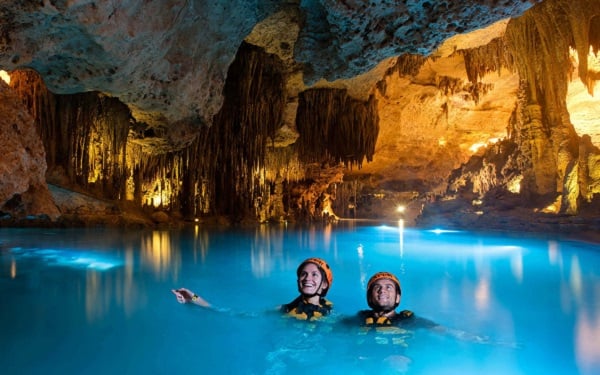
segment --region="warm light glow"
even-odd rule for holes
[[[10,84],[10,77],[9,73],[3,70],[0,70],[0,78],[6,82],[8,84]]]
[[[577,362],[582,373],[588,374],[592,374],[592,369],[597,368],[600,364],[600,314],[583,310],[578,313],[576,327],[576,336],[575,349]],[[598,285],[596,285],[596,290],[598,290]]]
[[[332,201],[329,194],[324,194],[323,205],[323,209],[321,213],[324,217],[326,216],[334,219],[335,220],[339,220],[339,218],[335,213],[333,210],[332,205]]]
[[[494,144],[498,142],[500,140],[497,138],[491,138],[484,142],[479,142],[472,145],[469,149],[472,153],[474,153],[478,152],[481,148],[485,148],[492,144]]]
[[[591,87],[595,92],[591,92],[578,77],[578,54],[576,50],[572,49],[570,51],[571,60],[574,64],[573,69],[573,75],[569,81],[567,97],[567,107],[569,114],[569,118],[579,136],[586,134],[590,136],[592,143],[596,146],[600,145],[600,130],[597,125],[597,119],[600,118],[600,97],[597,93],[597,88]],[[591,46],[587,60],[589,76],[596,76],[600,71],[600,58],[593,51]]]
[[[557,213],[560,211],[561,203],[561,196],[559,196],[554,203],[553,203],[542,209],[542,212],[545,213]]]
[[[478,310],[485,310],[489,308],[490,302],[490,281],[486,278],[481,278],[479,282],[477,283],[474,294],[475,305]]]
[[[157,276],[164,275],[168,273],[170,269],[171,263],[173,260],[173,253],[171,245],[171,239],[169,231],[153,231],[151,235],[143,239],[142,244],[142,262],[147,265],[151,266]]]
[[[558,208],[554,203],[546,207],[542,210],[542,212],[547,213],[556,213],[558,212]]]
[[[476,153],[480,148],[483,148],[487,146],[487,144],[485,143],[480,142],[472,145],[469,149],[472,153]]]
[[[260,235],[255,242],[249,244],[251,249],[250,262],[252,273],[254,277],[259,279],[268,277],[271,273],[274,262],[274,257],[281,249],[281,244],[276,244],[271,242],[269,228],[266,226],[262,226],[258,228]]]
[[[11,279],[15,279],[17,275],[17,268],[16,261],[13,259],[11,263],[10,273],[11,277]]]
[[[520,184],[523,178],[523,176],[519,176],[509,181],[509,183],[507,185],[507,189],[511,192],[516,194],[520,193],[521,186]]]
[[[438,140],[438,145],[441,146],[445,146],[447,143],[446,139],[443,137]]]
[[[403,205],[398,205],[396,209],[396,211],[400,213],[404,213],[406,209],[407,208]]]
[[[571,264],[570,274],[570,278],[569,282],[570,284],[571,294],[577,302],[581,302],[583,298],[583,282],[584,284],[581,268],[579,262],[578,256],[573,256]]]

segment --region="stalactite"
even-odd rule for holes
[[[421,55],[409,54],[403,54],[397,58],[396,63],[390,68],[386,71],[385,75],[386,77],[391,76],[394,74],[398,74],[400,76],[416,76],[423,65],[427,61],[427,57]],[[387,88],[386,85],[386,81],[387,80],[383,79],[377,83],[377,87],[380,92],[385,96]]]
[[[551,9],[547,12],[553,11],[559,14],[566,14],[570,26],[561,31],[561,36],[569,38],[572,47],[576,49],[578,56],[578,71],[580,80],[586,85],[590,94],[594,92],[595,81],[600,77],[597,72],[590,71],[588,64],[588,58],[590,50],[597,52],[600,48],[600,3],[596,0],[579,0],[575,1],[565,0],[555,0],[556,4],[555,9]]]
[[[275,181],[279,175],[289,182],[297,182],[305,178],[305,168],[303,163],[298,158],[298,153],[295,147],[289,147],[279,148],[269,147],[266,155],[264,168],[266,172],[265,177],[267,181]]]
[[[571,64],[569,49],[573,42],[573,34],[569,20],[569,15],[565,12],[569,7],[566,2],[559,0],[547,5],[543,4],[537,5],[535,14],[530,12],[521,17],[510,21],[506,33],[505,40],[521,77],[529,83],[531,99],[550,108],[562,109],[565,105],[568,77],[568,71]],[[554,111],[556,116],[560,116],[559,111]],[[589,46],[585,45],[586,51],[590,51]]]
[[[130,117],[129,109],[117,100],[94,92],[69,95],[56,95],[47,90],[38,74],[32,71],[18,71],[11,74],[11,86],[15,89],[31,112],[44,144],[49,171],[63,170],[70,183],[106,198],[121,199],[126,189],[126,169],[123,163],[125,156]]]
[[[598,54],[600,51],[600,15],[595,15],[590,18],[590,23],[588,36],[589,44],[594,54]]]
[[[349,97],[345,90],[333,89],[313,89],[303,92],[300,96],[300,101],[297,118],[297,127],[300,134],[298,141],[300,159],[305,162],[325,162],[330,160],[335,163],[343,163],[347,166],[357,165],[359,169],[364,160],[371,161],[373,156],[379,128],[376,99],[372,95],[366,103]]]
[[[393,69],[395,71],[401,76],[416,76],[424,63],[427,61],[427,57],[420,55],[408,54],[404,54],[398,57],[397,63]]]
[[[273,138],[277,129],[282,123],[284,105],[286,101],[282,63],[280,59],[274,55],[267,54],[259,48],[243,43],[229,70],[224,90],[225,99],[223,106],[217,115],[206,139],[206,148],[200,152],[214,154],[210,168],[214,169],[208,173],[215,177],[214,200],[215,209],[218,213],[245,215],[254,210],[254,200],[261,194],[260,169],[264,168],[267,140]]]
[[[586,61],[590,46],[587,37],[581,38],[581,26],[573,24],[572,19],[574,14],[589,6],[590,2],[584,0],[576,1],[557,0],[552,2],[539,4],[535,8],[535,12],[529,12],[520,18],[511,20],[508,25],[505,38],[507,44],[521,78],[527,82],[528,93],[526,107],[521,109],[526,112],[524,117],[526,121],[520,126],[524,129],[516,134],[522,134],[525,138],[517,141],[525,153],[532,155],[532,165],[536,180],[532,186],[537,187],[535,193],[545,193],[551,190],[562,196],[561,213],[576,213],[578,209],[578,192],[573,191],[573,183],[576,179],[579,144],[578,137],[570,121],[566,103],[568,84],[571,68],[570,48],[575,44],[580,56],[583,48]],[[585,33],[589,32],[588,25],[584,25]],[[586,40],[585,46],[580,45],[581,40]]]
[[[464,81],[463,79],[445,76],[438,76],[436,79],[438,88],[445,96],[450,96],[460,92],[465,92],[469,94],[469,99],[473,100],[477,104],[482,96],[486,94],[494,88],[493,84],[478,82],[473,83]]]
[[[514,64],[510,55],[507,51],[503,38],[497,38],[485,45],[471,49],[467,49],[456,51],[463,56],[465,67],[469,81],[474,84],[479,83],[481,78],[492,72],[497,72],[500,74],[501,69],[505,68],[510,70],[514,70]]]
[[[31,70],[20,70],[12,73],[10,85],[17,93],[34,118],[44,144],[45,149],[48,160],[56,160],[57,156],[57,142],[49,140],[58,139],[59,135],[55,133],[58,128],[56,125],[56,103],[55,96],[50,93],[37,73]],[[46,126],[40,126],[40,124],[46,124]]]

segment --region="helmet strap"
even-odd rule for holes
[[[311,297],[317,296],[322,297],[322,294],[318,291],[321,287],[323,282],[322,279],[318,287],[317,288],[317,292],[309,295],[310,294],[303,294],[302,293],[303,297],[313,298]]]

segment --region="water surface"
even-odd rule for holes
[[[265,226],[249,230],[204,230],[200,228],[172,231],[139,231],[75,229],[54,230],[0,229],[0,349],[1,374],[199,374],[289,374],[308,371],[354,374],[389,373],[430,374],[600,374],[600,253],[596,244],[510,233],[496,234],[405,229],[400,225],[370,226],[339,225],[322,228],[293,228],[285,226]],[[402,307],[452,330],[453,334],[442,334],[426,329],[393,334],[366,332],[343,322],[366,306],[365,289],[369,276],[380,270],[394,272],[402,280]],[[326,259],[334,271],[334,281],[328,297],[334,304],[335,314],[324,321],[308,323],[280,317],[275,308],[296,298],[295,269],[302,260],[313,255]],[[177,303],[169,289],[186,286],[218,306],[219,312]]]

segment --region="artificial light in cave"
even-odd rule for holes
[[[10,84],[10,77],[9,73],[4,70],[0,70],[0,78],[6,82],[8,84]]]
[[[485,148],[492,144],[493,144],[497,143],[499,139],[497,138],[491,138],[486,142],[479,142],[472,145],[469,149],[472,153],[476,153],[481,148]]]
[[[330,216],[335,219],[340,219],[335,214],[332,207],[332,202],[330,197],[329,194],[324,194],[323,199],[323,205],[322,216],[326,217]]]
[[[523,176],[519,176],[517,177],[512,179],[507,185],[507,189],[511,192],[516,194],[520,193],[521,187],[521,182],[523,178]]]
[[[551,204],[541,210],[544,213],[557,213],[561,210],[560,209],[561,196],[559,196],[554,203]]]
[[[145,193],[143,195],[143,201],[147,206],[151,206],[155,208],[163,207],[168,209],[172,202],[173,193],[173,189],[170,183],[168,183],[168,179],[164,178],[165,179],[155,179],[154,181],[142,184],[144,189],[145,189]]]
[[[568,86],[567,100],[567,107],[570,119],[578,135],[582,136],[585,134],[589,135],[593,144],[597,146],[600,145],[600,130],[597,125],[600,117],[600,97],[594,96],[577,76],[578,68],[577,70],[578,60],[577,51],[571,49],[570,53],[571,59],[574,65],[573,70],[574,77],[572,76]],[[596,76],[600,71],[600,60],[590,47],[588,58],[588,76]]]

